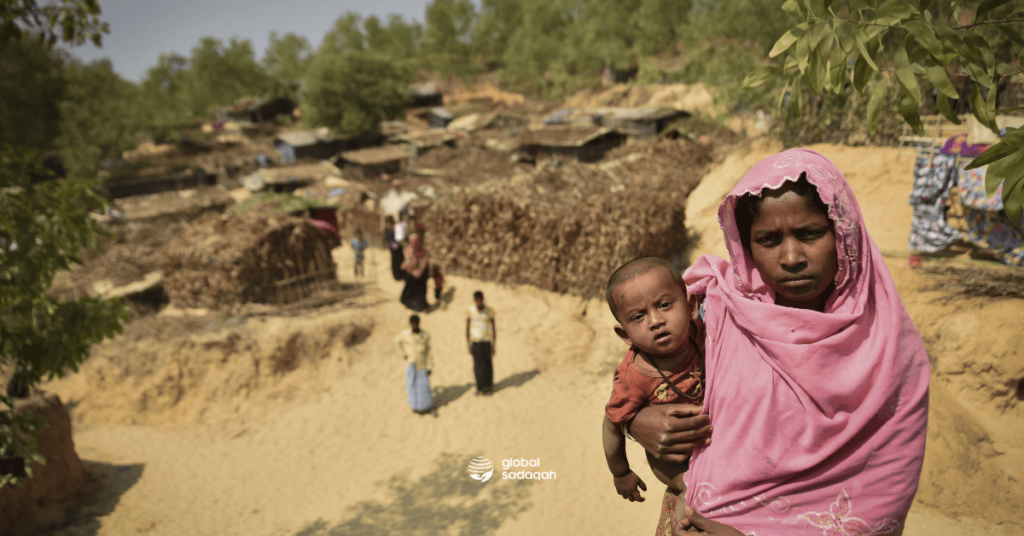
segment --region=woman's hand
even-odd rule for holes
[[[687,505],[684,510],[684,513],[691,524],[697,528],[702,532],[708,533],[715,536],[744,536],[743,533],[733,527],[717,522],[709,520],[699,514],[691,507]]]
[[[700,414],[702,406],[686,404],[666,404],[643,407],[629,426],[629,432],[651,455],[660,460],[672,463],[682,463],[687,460],[695,447],[709,444],[712,428],[709,423],[709,417],[705,414]]]

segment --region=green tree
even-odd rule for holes
[[[523,22],[526,8],[525,3],[519,0],[482,0],[480,11],[474,31],[475,48],[483,58],[486,64],[499,65],[502,57],[509,48],[512,37]]]
[[[419,60],[419,55],[423,37],[423,28],[417,22],[407,23],[398,15],[391,15],[386,26],[375,16],[368,17],[363,25],[367,50],[378,53],[395,61],[410,65],[416,64]]]
[[[6,370],[13,368],[22,387],[30,387],[45,379],[61,376],[69,369],[74,370],[87,357],[92,344],[121,331],[121,322],[127,319],[127,309],[121,301],[88,297],[73,301],[53,297],[47,293],[56,271],[80,262],[81,248],[97,246],[102,231],[89,212],[105,209],[106,201],[95,192],[95,178],[72,176],[65,180],[34,181],[32,177],[47,173],[39,165],[38,151],[16,143],[0,143],[0,367]],[[35,18],[36,13],[55,13],[26,0],[5,3],[0,8],[0,48],[23,38],[20,28],[35,28],[44,34],[73,43],[87,36],[99,45],[105,25],[98,22],[99,8],[95,1],[61,2],[54,7],[61,16]],[[42,422],[31,415],[16,415],[13,410],[13,401],[3,392],[0,396],[0,456],[20,456],[40,464],[46,463],[35,447],[35,430]],[[12,475],[0,475],[0,487],[21,481]],[[25,471],[31,476],[32,465],[28,463]],[[79,5],[81,9],[64,9],[69,5]]]
[[[66,60],[60,51],[36,35],[25,33],[0,42],[0,123],[0,143],[11,144],[42,151],[53,149],[53,139],[59,134],[60,122],[60,112],[57,104],[64,94],[66,84],[63,69]]]
[[[333,27],[325,36],[323,41],[318,49],[316,54],[325,53],[336,53],[357,52],[366,51],[366,38],[362,28],[363,22],[361,17],[357,14],[349,12],[337,19]]]
[[[477,56],[474,46],[474,25],[476,17],[476,10],[472,0],[434,0],[427,6],[425,15],[426,25],[423,41],[423,50],[427,67],[434,69],[444,74],[467,78],[479,73],[479,67],[476,63]]]
[[[145,124],[140,100],[141,90],[137,85],[123,79],[113,71],[111,61],[104,59],[85,65],[70,63],[66,71],[68,85],[64,98],[60,101],[61,133],[56,142],[68,175],[78,177],[95,177],[102,161],[118,157],[123,151],[135,146],[137,133]]]
[[[407,98],[407,90],[411,77],[411,72],[385,57],[373,52],[359,51],[339,52],[322,50],[312,61],[307,78],[304,105],[304,115],[310,124],[328,126],[339,134],[358,136],[374,136],[380,134],[380,122],[385,119],[396,119],[402,116]]]
[[[592,81],[586,81],[578,72],[572,58],[579,31],[578,14],[571,8],[573,0],[526,0],[523,5],[522,18],[509,38],[509,42],[502,56],[502,67],[499,73],[505,82],[519,90],[537,92],[549,97],[556,97],[575,90],[590,82],[596,82],[600,71],[592,73]]]
[[[638,53],[647,55],[659,52],[680,40],[683,36],[680,30],[684,27],[692,7],[692,0],[642,0],[633,18],[636,29],[636,40],[634,48]]]
[[[101,12],[100,6],[96,0],[56,0],[41,5],[35,0],[4,0],[0,5],[0,42],[7,42],[19,39],[26,30],[30,33],[40,33],[51,46],[59,41],[76,45],[83,45],[87,39],[97,46],[101,45],[103,35],[109,33],[109,25],[99,19]]]
[[[211,107],[230,104],[242,97],[265,95],[273,89],[273,80],[256,60],[251,42],[243,39],[231,38],[226,46],[221,40],[210,37],[205,37],[192,49],[189,66],[192,83],[190,104],[192,115],[199,116],[207,116]]]
[[[191,115],[193,108],[192,102],[193,88],[191,73],[187,58],[178,54],[171,53],[160,55],[156,64],[148,69],[142,83],[142,97],[147,107],[147,126],[153,136],[158,139],[166,137],[176,125],[180,124],[183,118]]]
[[[948,76],[953,67],[974,81],[968,97],[971,111],[977,120],[997,132],[996,115],[1012,110],[996,110],[997,84],[1002,76],[1024,77],[1019,61],[1010,64],[1023,47],[1024,3],[995,0],[946,2],[893,0],[879,3],[873,0],[848,0],[840,3],[828,0],[786,1],[781,8],[793,15],[796,23],[777,41],[769,54],[778,64],[755,69],[747,76],[745,86],[753,89],[773,77],[782,79],[787,88],[799,89],[805,83],[814,96],[826,92],[840,93],[850,88],[869,97],[866,113],[870,132],[874,135],[888,86],[900,88],[899,114],[920,134],[924,133],[919,111],[926,96],[920,88],[925,80],[936,89],[935,106],[950,122],[960,123],[949,101],[961,97]],[[1008,217],[1017,222],[1024,204],[1024,129],[1009,129],[1005,138],[968,164],[969,169],[987,165],[986,190],[991,196],[1002,182],[1002,196]],[[799,116],[802,98],[792,98],[793,111]]]
[[[312,50],[306,38],[290,32],[278,37],[277,32],[271,31],[269,38],[269,43],[262,60],[262,64],[267,74],[276,80],[278,84],[289,89],[291,93],[296,93],[304,76],[312,56]]]

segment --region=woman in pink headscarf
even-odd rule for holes
[[[410,237],[410,243],[404,254],[404,261],[401,267],[405,274],[406,282],[399,301],[413,311],[422,312],[428,310],[428,305],[426,296],[429,273],[428,269],[430,261],[429,252],[423,247],[421,235],[414,232]]]
[[[929,365],[920,334],[907,314],[876,245],[867,233],[856,199],[840,171],[820,153],[796,148],[763,160],[747,173],[718,209],[732,263],[705,255],[683,275],[689,294],[702,303],[707,334],[706,362],[707,390],[703,408],[645,408],[628,430],[656,457],[676,462],[692,450],[685,500],[687,517],[700,529],[716,534],[858,536],[900,534],[918,484],[924,454],[928,401]],[[702,439],[710,430],[700,412],[714,425],[713,441]]]

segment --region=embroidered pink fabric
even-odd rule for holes
[[[928,404],[929,365],[921,336],[905,310],[882,257],[864,227],[860,209],[842,173],[827,158],[810,150],[794,149],[766,158],[748,172],[720,206],[719,219],[733,264],[714,256],[704,256],[683,275],[689,292],[707,296],[706,408],[714,428],[712,445],[695,451],[687,478],[686,502],[710,519],[731,525],[751,536],[818,534],[833,536],[899,534],[918,485],[924,453]],[[835,227],[839,266],[836,289],[821,312],[776,306],[774,293],[762,280],[751,258],[742,247],[734,216],[737,199],[749,191],[757,195],[797,179],[804,171],[826,205]]]

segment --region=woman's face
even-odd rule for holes
[[[751,226],[751,253],[755,264],[765,282],[776,292],[778,305],[822,311],[828,297],[838,269],[838,263],[833,226],[827,216],[815,209],[810,201],[791,191],[780,193],[766,192]]]

